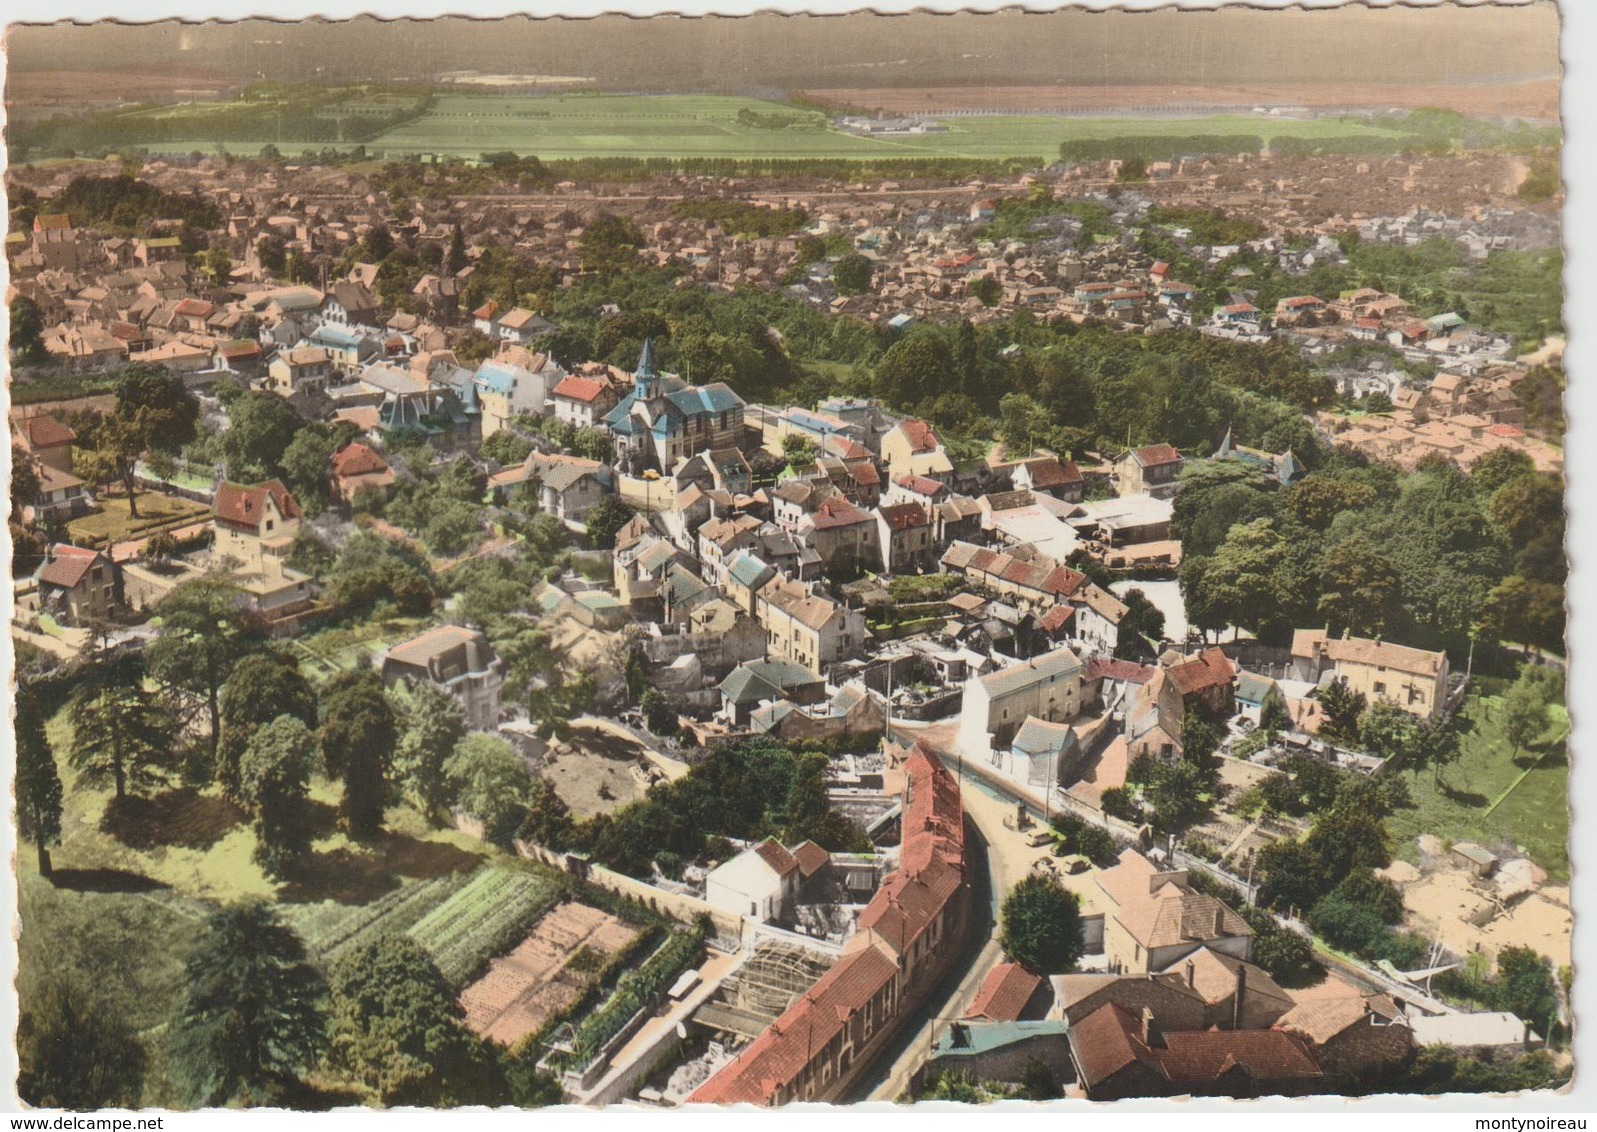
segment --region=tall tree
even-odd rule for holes
[[[109,781],[114,784],[117,802],[167,780],[174,731],[170,714],[158,699],[138,685],[88,685],[79,691],[68,708],[73,731],[71,757],[82,781],[92,785]]]
[[[1338,679],[1318,689],[1318,698],[1323,719],[1322,729],[1332,738],[1351,739],[1357,735],[1359,720],[1368,705],[1365,696],[1350,689],[1345,679]]]
[[[483,823],[483,838],[505,847],[524,822],[532,792],[533,777],[526,763],[507,742],[493,735],[479,733],[466,736],[457,746],[446,767],[446,777],[456,805],[463,812]]]
[[[182,699],[197,700],[203,707],[208,724],[207,736],[211,767],[214,774],[221,729],[221,691],[236,664],[260,646],[266,638],[259,619],[246,608],[243,593],[231,584],[215,578],[203,578],[177,587],[156,608],[162,619],[162,632],[150,643],[146,655],[150,674]]]
[[[450,243],[441,265],[443,274],[453,276],[463,269],[467,264],[467,260],[462,230],[457,222],[452,228]]]
[[[386,776],[397,739],[397,725],[377,674],[369,671],[354,673],[334,684],[325,701],[326,715],[319,738],[327,773],[343,781],[340,815],[350,835],[358,839],[373,839],[382,828],[387,790]]]
[[[34,841],[40,875],[49,876],[52,872],[49,846],[60,841],[63,802],[62,789],[54,752],[46,736],[44,715],[36,693],[27,683],[17,685],[15,732],[17,764],[15,784],[19,833],[23,839]]]
[[[239,791],[239,768],[245,749],[256,730],[284,715],[291,716],[311,728],[318,724],[316,695],[292,658],[274,651],[257,651],[240,660],[229,675],[220,697],[221,741],[218,751],[218,778],[225,791],[237,797]]]
[[[313,835],[308,789],[317,747],[315,737],[303,721],[285,714],[255,731],[246,745],[239,769],[241,795],[254,812],[257,843],[253,857],[271,877],[281,880],[293,874],[310,852]]]
[[[454,697],[430,684],[419,684],[409,689],[409,700],[403,711],[404,732],[397,747],[393,768],[394,776],[409,800],[430,820],[436,820],[451,801],[452,793],[445,766],[466,734],[463,712]]]
[[[137,1035],[121,1016],[59,980],[22,999],[16,1035],[19,1062],[18,1095],[31,1106],[79,1111],[140,1107],[148,1061],[147,1054]]]
[[[240,482],[254,482],[283,475],[282,462],[288,449],[306,427],[286,401],[273,393],[247,391],[234,397],[227,406],[228,427],[216,440],[229,477]]]
[[[843,257],[834,264],[831,277],[834,286],[840,295],[861,295],[870,289],[874,271],[871,261],[862,255],[852,254]]]
[[[580,238],[581,265],[584,272],[605,275],[622,275],[636,265],[639,250],[645,242],[641,232],[632,219],[601,211],[588,222]]]
[[[956,368],[952,352],[943,333],[938,328],[922,327],[912,331],[888,349],[876,366],[875,381],[877,391],[884,400],[895,407],[911,409],[940,392],[953,387]]]
[[[11,449],[11,471],[10,490],[11,520],[20,524],[25,508],[33,506],[38,499],[40,491],[39,472],[31,456],[14,442]]]
[[[117,382],[115,402],[110,412],[92,420],[74,456],[84,464],[85,478],[100,482],[119,480],[128,496],[130,517],[138,517],[136,498],[136,462],[148,452],[175,456],[182,447],[195,439],[199,412],[198,401],[180,378],[160,367],[136,364],[125,369]]]
[[[10,316],[9,347],[16,364],[26,366],[43,364],[50,359],[43,342],[44,319],[40,308],[34,300],[25,296],[18,296],[11,302],[9,310]]]
[[[506,1098],[489,1053],[463,1025],[464,1012],[453,991],[423,948],[405,935],[387,935],[355,952],[339,962],[332,975],[331,1062],[368,1088],[384,1105],[415,1105],[436,1107],[501,1102]]]
[[[247,1105],[271,1103],[315,1064],[326,1045],[326,1019],[322,1002],[327,988],[318,970],[308,962],[302,940],[263,903],[254,902],[216,912],[209,918],[206,934],[188,959],[182,993],[171,1026],[171,1076],[186,1101],[195,1106],[214,1106],[237,1100]]]
[[[1006,956],[1035,974],[1048,975],[1064,973],[1072,969],[1085,950],[1079,898],[1055,877],[1031,874],[1015,885],[1005,899],[1001,911],[1000,943]]]
[[[1363,538],[1355,537],[1338,544],[1325,557],[1323,569],[1323,590],[1316,609],[1334,631],[1350,630],[1356,634],[1379,637],[1393,627],[1402,613],[1402,589],[1400,576],[1391,563]]]
[[[1522,681],[1518,681],[1508,689],[1503,704],[1503,734],[1512,747],[1511,757],[1545,733],[1550,723],[1548,704],[1542,689]]]

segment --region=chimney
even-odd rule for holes
[[[1236,972],[1236,983],[1231,1022],[1233,1030],[1242,1028],[1246,987],[1246,963],[1239,963]]]
[[[1185,969],[1187,985],[1190,989],[1195,986],[1195,962],[1190,959],[1186,962]]]
[[[1523,1036],[1522,1041],[1524,1048],[1528,1050],[1532,1048],[1532,1042],[1533,1032],[1529,1020],[1523,1023]]]
[[[1214,936],[1219,937],[1224,936],[1224,921],[1225,909],[1224,905],[1217,902],[1214,915]]]
[[[1140,1036],[1143,1044],[1149,1048],[1162,1047],[1163,1043],[1162,1033],[1154,1021],[1154,1015],[1152,1009],[1146,1006],[1142,1008],[1141,1017]]]

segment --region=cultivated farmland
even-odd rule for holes
[[[814,115],[782,103],[730,96],[446,96],[435,97],[427,113],[369,141],[368,148],[391,156],[410,151],[468,157],[504,149],[545,159],[612,157],[824,159],[1056,157],[1061,143],[1071,139],[1182,135],[1252,135],[1325,139],[1394,135],[1359,122],[1330,119],[1283,119],[1238,115],[1187,119],[1083,118],[1014,115],[949,118],[945,132],[889,137],[859,137],[825,125]]]
[[[356,949],[385,935],[402,934],[461,889],[472,874],[456,873],[407,883],[368,905],[347,905],[329,901],[318,904],[284,904],[279,907],[283,918],[301,934],[310,953],[328,967]]]
[[[615,956],[619,955],[638,936],[638,929],[611,914],[576,902],[564,902],[540,918],[523,940],[509,953],[492,961],[488,971],[461,993],[467,1024],[479,1036],[509,1046],[542,1028],[545,1023],[575,1002]]]
[[[464,984],[496,955],[504,951],[525,934],[531,924],[552,907],[561,897],[559,884],[532,871],[488,868],[479,871],[469,883],[409,928],[408,934],[431,954],[445,978],[456,987]]]

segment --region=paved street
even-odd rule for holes
[[[1012,820],[1014,809],[966,780],[962,781],[962,798],[967,819],[966,874],[970,883],[971,921],[966,945],[957,961],[921,1007],[905,1022],[899,1037],[879,1054],[873,1067],[853,1086],[848,1101],[902,1099],[915,1070],[925,1061],[938,1033],[967,1010],[988,971],[1000,960],[998,910],[1003,896],[1045,851],[1028,847],[1021,832],[1005,827],[1006,816]],[[916,728],[895,722],[901,741],[916,740],[943,759],[952,771],[960,765],[952,750],[954,728],[950,725]]]

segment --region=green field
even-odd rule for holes
[[[1458,761],[1442,770],[1439,783],[1430,771],[1404,773],[1417,807],[1399,810],[1387,820],[1397,855],[1412,860],[1416,856],[1415,837],[1426,832],[1448,841],[1475,840],[1488,846],[1504,840],[1525,847],[1532,859],[1556,881],[1568,880],[1568,713],[1561,707],[1553,708],[1551,726],[1541,740],[1515,755],[1502,733],[1503,681],[1479,680],[1459,713],[1465,732]]]
[[[1238,116],[1177,120],[1030,116],[947,118],[948,131],[908,137],[863,138],[825,127],[766,129],[738,121],[740,109],[764,115],[793,115],[793,109],[781,103],[731,96],[630,96],[544,95],[540,96],[439,96],[425,115],[369,142],[369,149],[391,153],[405,151],[467,156],[504,149],[547,159],[594,157],[812,158],[955,157],[963,158],[1054,157],[1065,139],[1193,133],[1315,137],[1391,136],[1391,132],[1356,123],[1329,120],[1280,120]]]

